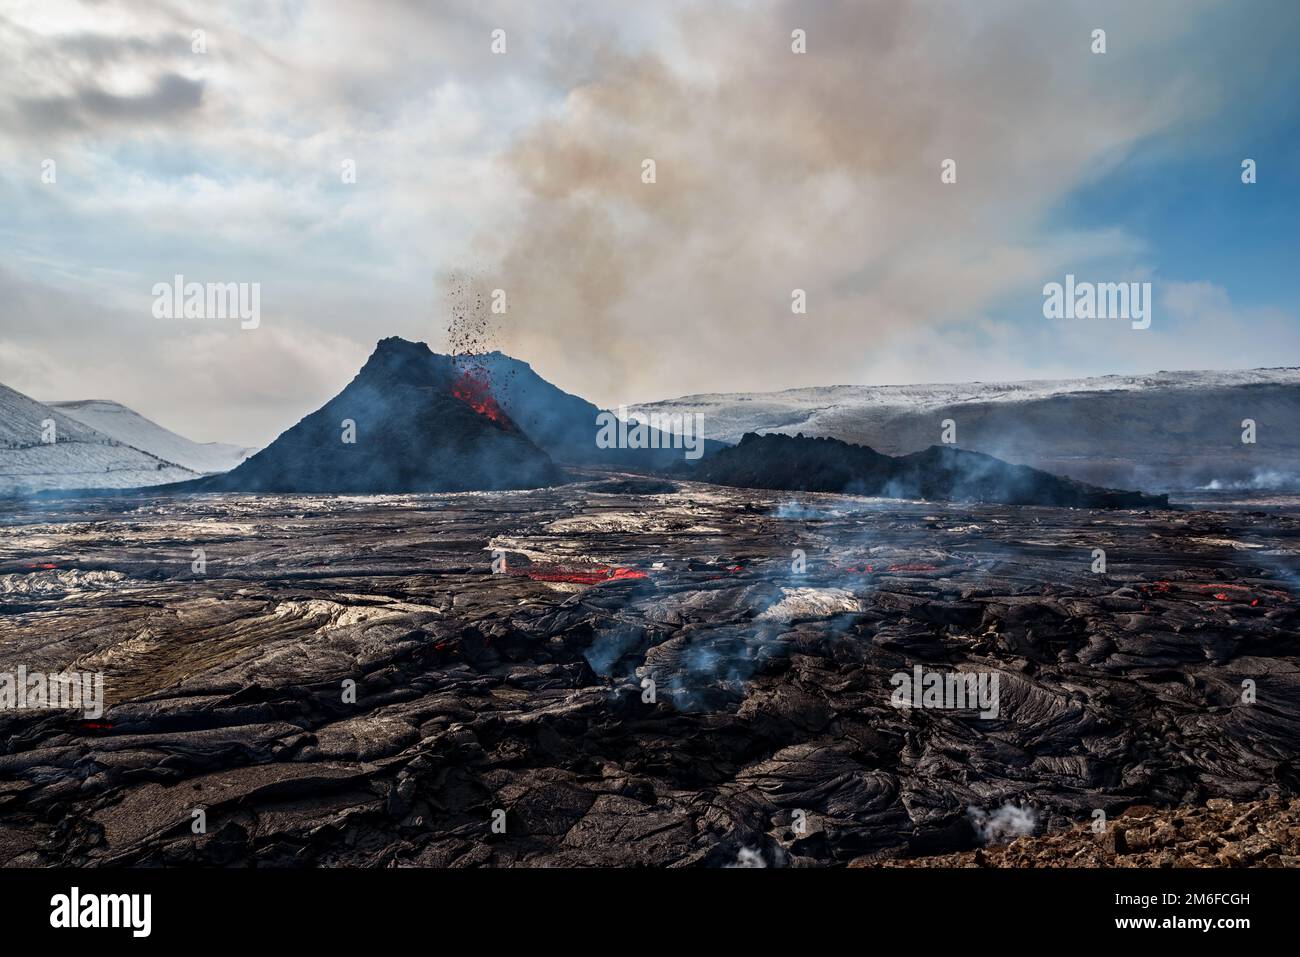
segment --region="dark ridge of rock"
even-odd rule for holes
[[[949,417],[960,423],[961,446],[1103,487],[1196,491],[1210,485],[1226,490],[1300,490],[1300,369],[1278,368],[1235,371],[1163,371],[1140,375],[1114,375],[1058,381],[1000,381],[876,387],[847,385],[804,388],[801,400],[780,392],[709,394],[709,435],[734,444],[748,431],[828,436],[897,456],[923,450],[935,441],[936,424]],[[1239,441],[1243,405],[1268,439],[1268,464],[1260,462],[1259,447]],[[684,401],[676,399],[637,406],[643,412],[670,411]],[[803,405],[812,392],[817,401]]]
[[[586,487],[588,491],[603,494],[619,494],[642,495],[670,494],[679,491],[681,487],[674,483],[656,479],[630,479],[612,479],[607,481],[594,483]]]
[[[691,479],[736,487],[841,493],[900,498],[1084,508],[1168,508],[1168,496],[1100,488],[1025,466],[1011,464],[984,454],[950,447],[933,446],[920,452],[894,458],[870,448],[828,438],[746,433],[739,444],[704,459],[691,473]]]
[[[168,488],[187,491],[362,493],[391,493],[536,488],[564,481],[551,459],[497,406],[488,387],[468,368],[458,368],[449,357],[433,355],[426,345],[394,337],[381,340],[363,368],[342,392],[229,473]],[[344,442],[346,421],[355,422],[355,443]]]

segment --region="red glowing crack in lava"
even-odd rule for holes
[[[1238,594],[1242,600],[1249,599],[1249,604],[1253,607],[1260,605],[1260,598],[1254,594],[1290,603],[1292,596],[1283,590],[1261,587],[1255,589],[1242,585],[1223,583],[1196,583],[1160,581],[1154,583],[1139,585],[1140,589],[1147,594],[1171,593],[1175,591],[1188,591],[1203,595],[1208,594],[1218,601],[1230,601],[1232,592]]]

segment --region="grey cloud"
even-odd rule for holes
[[[37,131],[92,128],[106,123],[145,124],[169,120],[198,110],[203,102],[204,81],[190,79],[175,73],[161,75],[148,92],[135,96],[116,95],[95,87],[82,87],[69,96],[19,98],[17,108],[30,128]]]
[[[48,42],[45,48],[51,57],[65,60],[71,57],[97,65],[123,61],[153,61],[190,53],[192,38],[186,33],[170,33],[155,35],[119,36],[83,31],[58,37]]]

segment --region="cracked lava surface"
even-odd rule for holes
[[[531,491],[398,496],[135,496],[8,503],[0,514],[0,670],[103,672],[104,716],[44,711],[0,712],[0,862],[11,864],[239,864],[388,866],[727,865],[756,852],[768,863],[818,866],[961,852],[975,846],[968,808],[1033,807],[1041,832],[1078,827],[1098,807],[1113,815],[1132,805],[1176,807],[1296,796],[1300,719],[1300,640],[1296,635],[1300,518],[1265,512],[1098,511],[902,502],[682,484],[675,493],[607,493],[591,482]],[[890,676],[915,667],[997,673],[999,715],[892,707]],[[1093,549],[1106,550],[1107,572],[1092,573]],[[493,810],[505,810],[506,833],[492,832]],[[194,810],[205,811],[206,833],[191,832]],[[191,569],[201,547],[207,569]]]

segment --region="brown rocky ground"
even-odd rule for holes
[[[1257,802],[1237,802],[1212,798],[1199,808],[1156,809],[1146,805],[1133,805],[1098,832],[1091,824],[1080,824],[1059,833],[1019,838],[1006,844],[957,853],[914,858],[862,858],[849,863],[850,867],[874,866],[920,868],[1132,867],[1145,868],[1178,867],[1300,867],[1300,800],[1275,798]]]

